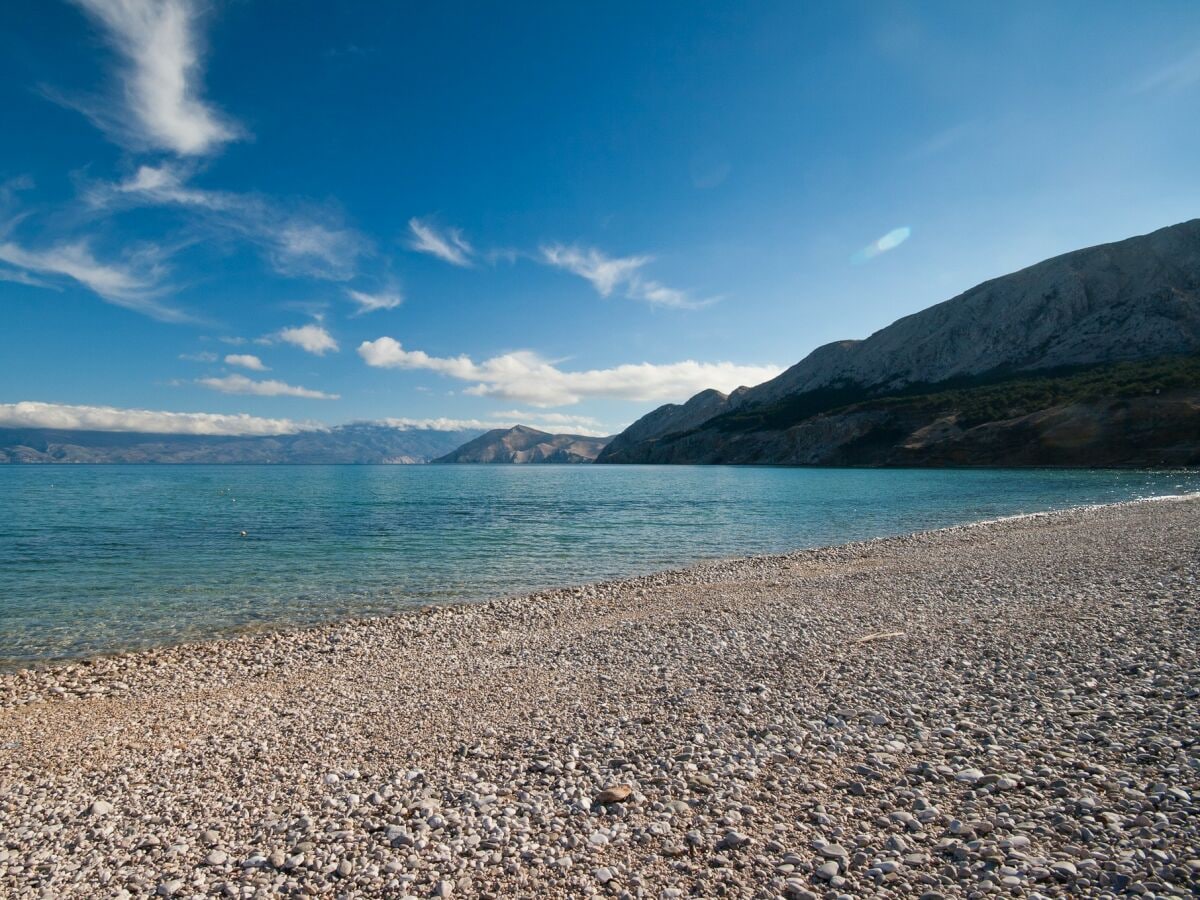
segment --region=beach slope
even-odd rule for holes
[[[377,620],[187,646],[0,678],[0,892],[5,897],[228,896],[758,897],[1190,895],[1200,876],[1200,502],[1196,497],[1069,511],[773,557],[733,560],[636,579]]]

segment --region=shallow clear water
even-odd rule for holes
[[[431,602],[477,599],[656,570],[704,559],[824,545],[1033,511],[1200,489],[1200,473],[1025,470],[859,470],[713,467],[327,466],[0,466],[0,667],[199,638],[250,627],[384,613]]]

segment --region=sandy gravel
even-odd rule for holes
[[[0,895],[7,897],[274,897],[774,897],[1193,896],[1200,876],[1200,497],[1057,513],[781,556],[730,561],[625,581],[384,619],[188,646],[0,677]]]

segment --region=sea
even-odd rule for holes
[[[16,465],[0,467],[0,668],[7,669],[234,634],[243,631],[396,613],[430,603],[467,602],[678,567],[708,559],[778,552],[906,533],[1018,514],[1200,490],[1199,471],[852,469],[655,466],[458,466]]]

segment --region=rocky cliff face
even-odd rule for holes
[[[1200,353],[1200,220],[1193,220],[1140,237],[1072,252],[984,283],[956,297],[902,319],[861,341],[844,341],[823,346],[770,382],[737,391],[723,400],[717,392],[704,392],[681,406],[668,405],[650,413],[613,440],[598,462],[706,461],[796,462],[772,434],[859,400],[981,377],[997,379],[1031,373]],[[774,411],[790,406],[791,422],[774,415],[774,427],[764,429],[762,419],[742,428],[734,421],[756,411]],[[750,428],[762,449],[752,454],[730,450]],[[861,428],[848,418],[834,423],[827,418],[809,429]]]
[[[465,444],[454,451],[433,461],[435,463],[589,463],[594,461],[609,439],[567,434],[556,435],[519,425],[509,429],[495,429]]]

